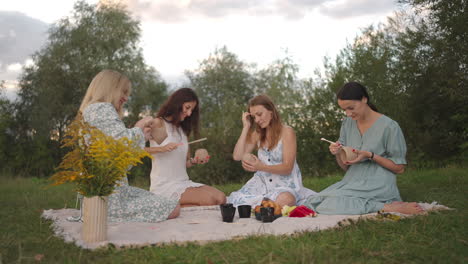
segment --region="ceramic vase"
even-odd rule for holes
[[[107,207],[108,197],[95,196],[93,197],[84,197],[83,204],[83,218],[82,231],[81,235],[83,240],[88,243],[92,243],[99,242],[107,240]]]

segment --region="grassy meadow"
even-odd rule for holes
[[[456,210],[433,212],[428,215],[394,221],[362,221],[346,226],[330,230],[304,233],[291,236],[271,236],[251,237],[240,240],[219,242],[202,245],[191,243],[184,245],[171,245],[126,249],[119,249],[111,246],[93,251],[83,249],[54,236],[50,226],[51,222],[40,218],[43,209],[70,207],[75,207],[75,196],[71,185],[50,187],[46,179],[12,177],[4,176],[0,178],[0,264],[5,263],[468,263],[468,230],[467,226],[468,214],[468,169],[455,167],[428,170],[410,170],[399,176],[398,181],[401,194],[405,201],[421,201],[428,202],[437,201]],[[339,180],[342,176],[331,176],[326,178],[306,178],[303,185],[318,191]],[[239,188],[241,184],[216,186],[228,194]],[[133,184],[145,188],[146,182],[137,182]]]

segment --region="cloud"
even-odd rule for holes
[[[18,82],[16,81],[6,81],[3,83],[3,87],[5,88],[0,88],[0,99],[6,99],[10,101],[14,101],[18,99],[18,94],[17,96],[18,88]]]
[[[195,17],[208,18],[215,19],[230,16],[279,16],[289,20],[299,20],[312,11],[316,10],[324,15],[336,18],[345,18],[373,14],[387,13],[395,8],[396,0],[176,0],[161,0],[157,1],[145,0],[127,0],[127,6],[132,13],[146,21],[157,21],[167,23],[177,23],[186,21]]]
[[[15,80],[21,71],[22,67],[29,57],[43,45],[47,37],[48,24],[36,19],[27,16],[18,12],[12,12],[0,11],[0,80]]]
[[[368,15],[385,14],[394,10],[397,4],[395,0],[346,0],[342,1],[332,1],[320,7],[319,11],[323,14],[330,17],[334,18],[343,19],[353,17]]]
[[[324,3],[331,0],[187,0],[183,1],[163,0],[158,1],[142,0],[127,0],[126,4],[131,12],[145,20],[169,23],[183,22],[194,17],[210,18],[214,19],[222,17],[241,15],[258,16],[280,16],[289,19],[300,19],[309,11],[317,8]]]

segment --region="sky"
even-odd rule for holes
[[[243,62],[256,64],[259,69],[288,54],[299,67],[299,77],[311,77],[315,69],[322,68],[324,56],[333,58],[366,27],[381,22],[386,22],[387,18],[400,8],[395,0],[151,0],[120,0],[125,3],[133,16],[141,21],[142,36],[141,45],[146,63],[154,67],[171,86],[177,86],[185,81],[184,71],[197,69],[199,64],[218,48],[226,46],[229,51],[237,55]],[[0,7],[0,80],[7,81],[7,96],[12,97],[15,91],[15,83],[25,64],[32,63],[31,55],[42,47],[47,38],[47,27],[59,19],[70,15],[75,0],[21,0],[7,1],[2,0]],[[86,0],[93,5],[99,0]]]

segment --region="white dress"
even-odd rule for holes
[[[302,178],[300,170],[296,161],[295,160],[293,169],[289,175],[280,175],[262,171],[257,171],[251,179],[239,190],[231,193],[227,199],[228,203],[232,203],[236,206],[244,204],[254,206],[259,205],[264,198],[268,198],[275,201],[278,195],[283,192],[289,192],[294,196],[298,204],[308,197],[316,194],[316,192],[304,187],[302,183]],[[283,143],[281,139],[273,150],[269,150],[263,147],[258,149],[258,157],[265,165],[275,165],[283,163]]]
[[[158,147],[163,146],[171,142],[182,143],[182,144],[172,151],[152,154],[153,157],[151,175],[151,180],[150,191],[157,194],[173,199],[181,200],[179,199],[188,187],[199,187],[205,185],[203,184],[194,182],[189,179],[186,168],[186,163],[188,147],[187,137],[181,128],[177,128],[168,122],[164,121],[167,134],[167,138],[160,144],[151,139],[150,144],[151,147]]]

